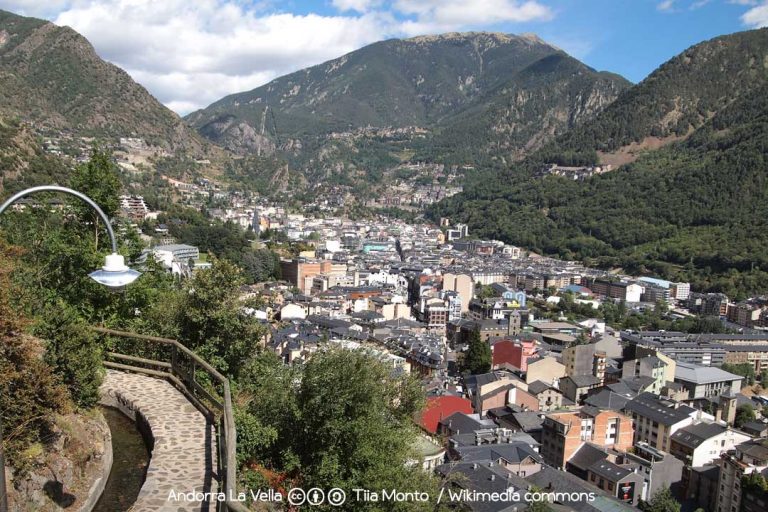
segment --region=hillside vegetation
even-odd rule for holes
[[[177,115],[161,104],[123,70],[101,59],[87,40],[69,27],[59,27],[47,21],[20,16],[0,10],[0,113],[9,118],[16,117],[31,124],[38,130],[65,131],[82,136],[115,137],[143,137],[150,143],[169,149],[203,153],[207,145],[194,131],[189,129]]]
[[[510,170],[478,172],[462,194],[437,205],[431,213],[469,222],[476,235],[498,238],[543,252],[619,267],[631,272],[660,274],[671,278],[689,280],[706,289],[724,291],[736,297],[768,288],[768,238],[765,234],[768,191],[768,30],[764,29],[720,38],[695,46],[659,68],[647,80],[625,93],[592,122],[566,134]],[[689,134],[683,139],[640,155],[636,161],[616,171],[582,181],[535,177],[541,162],[587,163],[596,158],[596,150],[610,150],[649,135]],[[682,115],[674,125],[665,122],[670,116],[669,98],[676,98]]]
[[[370,167],[375,167],[403,149],[415,149],[415,159],[460,163],[489,158],[515,159],[599,112],[631,84],[618,75],[597,72],[535,36],[488,33],[450,34],[398,40],[394,39],[369,45],[339,58],[279,78],[257,89],[229,96],[185,118],[207,138],[243,154],[279,152],[311,178],[318,168],[346,162],[345,156],[377,144]],[[384,131],[377,137],[356,137],[356,131],[373,127]]]

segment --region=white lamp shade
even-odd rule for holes
[[[92,279],[98,283],[109,287],[116,288],[124,287],[137,279],[141,274],[139,272],[129,268],[126,264],[123,256],[115,253],[106,256],[104,265],[101,269],[88,274]]]

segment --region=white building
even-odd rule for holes
[[[200,257],[199,249],[194,246],[183,244],[172,244],[170,245],[162,245],[154,247],[152,251],[156,259],[168,268],[173,268],[174,263],[188,264],[190,260],[198,260]]]
[[[721,454],[731,450],[738,444],[748,441],[751,437],[744,433],[737,431],[719,423],[705,423],[701,422],[680,429],[671,436],[670,453],[692,467],[699,467],[710,464],[719,459]]]

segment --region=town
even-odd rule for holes
[[[647,500],[666,487],[676,499],[692,507],[721,512],[763,510],[761,486],[740,484],[742,476],[768,469],[768,396],[762,396],[768,374],[768,304],[760,298],[735,303],[723,294],[698,292],[685,283],[617,274],[547,257],[493,240],[475,240],[466,226],[443,218],[438,226],[383,218],[361,219],[294,213],[262,199],[247,205],[241,193],[220,194],[228,203],[208,213],[217,221],[233,223],[255,234],[254,244],[270,246],[290,256],[280,258],[280,279],[244,286],[241,299],[258,299],[259,307],[247,309],[270,329],[261,344],[288,365],[302,365],[328,345],[364,351],[384,361],[394,372],[415,375],[424,385],[428,406],[416,420],[422,431],[418,448],[424,470],[446,477],[460,475],[460,490],[485,493],[536,487],[556,492],[595,493],[611,502],[612,511]],[[176,275],[187,276],[211,264],[198,248],[169,236],[168,225],[160,224],[142,235],[149,248],[144,250]],[[122,214],[139,224],[156,217],[140,197],[122,197]],[[649,328],[651,316],[676,326],[705,326],[688,332]],[[474,343],[487,347],[487,360],[471,368],[468,359]],[[470,510],[510,510],[519,503],[467,503]],[[607,510],[605,500],[565,503],[576,510]]]
[[[160,2],[109,0],[46,3],[29,0],[0,6],[0,512],[206,512],[344,511],[349,512],[761,512],[768,510],[768,228],[768,0],[655,0],[651,2],[566,2],[554,0],[334,0],[319,2]]]

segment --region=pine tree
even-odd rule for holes
[[[471,374],[480,374],[489,372],[492,365],[492,357],[490,347],[488,343],[481,340],[479,331],[476,330],[472,332],[469,344],[469,347],[464,356],[464,362],[463,366],[465,371],[467,371]]]

